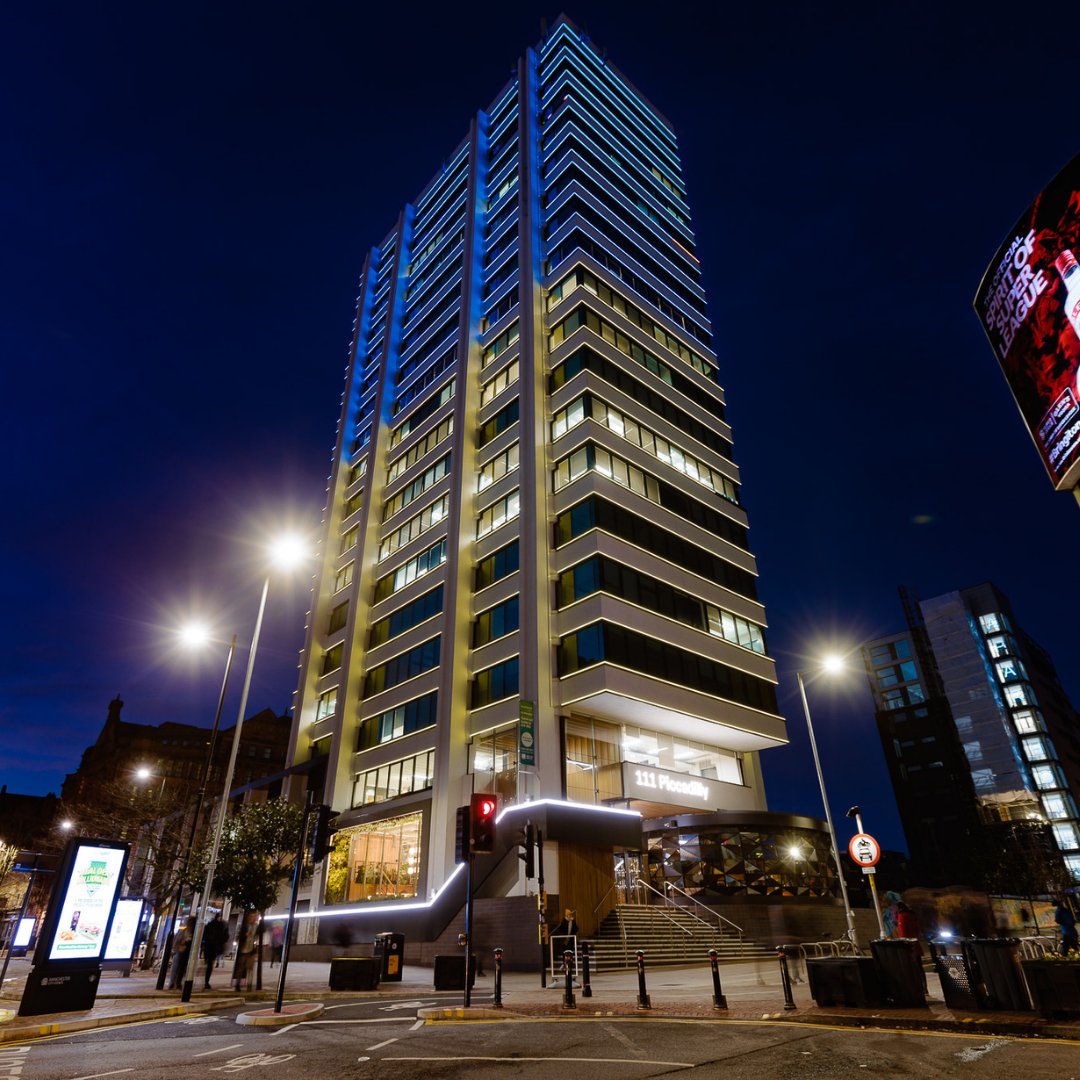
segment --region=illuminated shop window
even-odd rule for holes
[[[409,899],[418,896],[421,852],[422,812],[355,826],[337,833],[329,860],[325,897],[325,902],[330,904],[392,899]]]

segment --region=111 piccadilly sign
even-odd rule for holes
[[[983,277],[973,304],[1055,488],[1060,491],[1073,489],[1080,501],[1080,270],[1080,154],[1047,185],[1012,228]]]

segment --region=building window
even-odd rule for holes
[[[1013,718],[1017,731],[1022,735],[1044,730],[1041,715],[1037,710],[1025,709],[1014,713]]]
[[[434,750],[429,750],[421,753],[359,774],[354,784],[353,795],[353,806],[361,806],[390,800],[404,795],[431,789],[433,780]]]
[[[1071,823],[1054,823],[1052,829],[1056,844],[1060,849],[1069,850],[1080,848],[1080,836],[1075,825]]]
[[[385,537],[379,547],[379,557],[380,561],[422,534],[445,518],[448,510],[448,497],[444,494],[428,506]]]
[[[343,554],[357,545],[358,528],[354,525],[342,535],[339,547],[339,554]]]
[[[500,549],[482,561],[477,567],[475,577],[475,590],[479,591],[517,571],[519,567],[519,541],[515,539],[512,543]]]
[[[472,682],[471,708],[479,708],[507,697],[517,695],[519,691],[519,661],[517,656],[477,673]]]
[[[482,491],[503,476],[517,468],[519,464],[519,443],[515,442],[503,452],[487,462],[480,468],[478,476],[478,491]]]
[[[481,538],[509,521],[518,517],[520,510],[520,490],[515,490],[485,509],[479,516],[477,526],[477,537]]]
[[[437,719],[437,692],[432,692],[398,707],[362,721],[360,728],[357,747],[359,751],[368,750],[433,726]]]
[[[374,600],[376,603],[387,598],[416,579],[438,568],[446,559],[447,540],[443,538],[431,547],[379,580],[376,585]]]
[[[418,676],[438,666],[440,659],[441,638],[435,637],[424,643],[397,656],[370,671],[365,678],[364,697],[373,696]]]
[[[1032,766],[1031,772],[1034,783],[1039,790],[1057,789],[1065,787],[1058,776],[1054,766],[1048,764]]]
[[[347,619],[349,606],[349,602],[345,601],[332,609],[330,616],[328,627],[328,633],[332,633],[340,629],[345,626]]]
[[[343,643],[338,643],[326,651],[321,673],[324,675],[340,668],[342,662],[343,652]]]
[[[474,622],[473,643],[474,648],[481,646],[519,629],[519,598],[515,595],[502,603],[481,613]]]
[[[369,639],[369,648],[373,648],[395,637],[441,612],[443,605],[443,585],[423,595],[373,625]]]
[[[415,898],[418,894],[421,848],[422,812],[351,827],[336,834],[329,861],[324,902],[331,904],[375,900]]]
[[[354,574],[355,564],[351,562],[338,571],[335,577],[334,588],[335,594],[352,583]]]
[[[482,407],[492,401],[503,390],[517,381],[519,376],[519,362],[515,359],[503,368],[490,380],[481,387],[480,406]]]
[[[518,725],[514,723],[472,738],[469,746],[470,762],[474,792],[495,793],[505,801],[513,801],[517,794],[518,748]]]
[[[328,716],[333,715],[336,711],[338,695],[338,688],[334,687],[326,691],[319,696],[317,703],[315,719],[318,721]]]
[[[996,670],[999,681],[1003,683],[1010,682],[1027,678],[1026,672],[1019,660],[1011,658],[998,661],[995,665]]]
[[[1035,703],[1033,694],[1030,687],[1025,684],[1013,684],[1003,688],[1004,697],[1008,706],[1012,707],[1033,705]]]

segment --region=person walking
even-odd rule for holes
[[[228,930],[219,911],[214,917],[204,928],[202,943],[202,949],[203,957],[206,963],[205,984],[205,989],[210,991],[212,974],[215,963],[224,950],[228,939]]]
[[[193,940],[196,921],[195,916],[190,916],[186,920],[182,928],[178,933],[174,941],[173,962],[168,989],[179,989],[184,980],[189,952]]]
[[[271,927],[271,956],[270,967],[272,968],[277,963],[281,962],[282,957],[285,933],[284,924],[279,920],[273,923]]]
[[[254,969],[259,917],[258,912],[249,910],[243,918],[238,935],[237,953],[234,971],[234,988],[239,991],[246,989],[248,982],[252,975]]]
[[[1066,897],[1062,895],[1055,911],[1055,921],[1059,926],[1061,934],[1061,954],[1066,955],[1080,948],[1080,938],[1077,927],[1076,919]]]

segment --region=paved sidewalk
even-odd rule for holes
[[[721,978],[728,1009],[713,1009],[711,971],[708,963],[680,968],[657,968],[647,972],[648,1011],[637,1007],[638,982],[635,970],[592,976],[592,997],[583,997],[581,987],[574,988],[575,1009],[564,1009],[564,982],[541,989],[538,972],[504,972],[501,1010],[492,1009],[493,976],[489,964],[486,976],[477,979],[470,1010],[463,1011],[463,993],[434,992],[432,968],[404,965],[402,982],[383,982],[377,992],[329,991],[329,962],[292,962],[288,968],[287,1001],[317,998],[409,1000],[430,1019],[492,1021],[517,1017],[580,1017],[607,1016],[703,1019],[742,1022],[776,1022],[970,1032],[1028,1037],[1052,1037],[1080,1041],[1080,1021],[1046,1021],[1034,1013],[960,1012],[946,1009],[936,977],[928,973],[931,994],[926,1009],[815,1007],[805,982],[794,985],[795,1010],[785,1010],[777,961],[769,959],[721,965]],[[24,1018],[15,1016],[30,962],[16,959],[11,963],[0,1000],[0,1043],[149,1019],[232,1008],[246,1003],[274,1001],[279,968],[263,967],[263,991],[199,990],[188,1004],[181,1004],[178,991],[156,991],[156,973],[136,971],[127,979],[115,973],[104,973],[93,1010]]]

